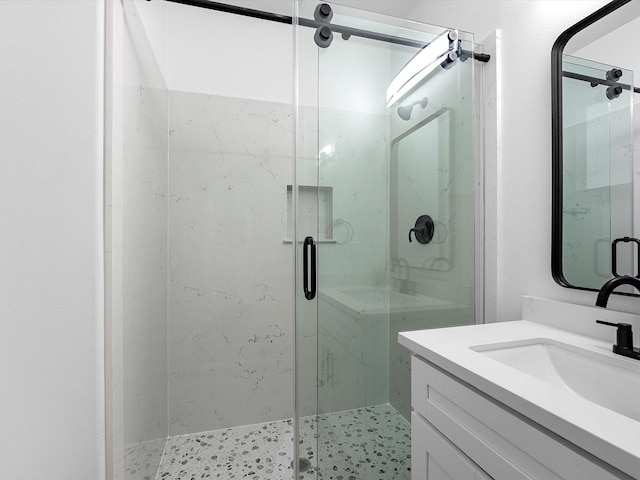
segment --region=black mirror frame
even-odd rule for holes
[[[563,199],[563,124],[562,117],[563,51],[569,40],[581,31],[614,11],[631,2],[631,0],[613,0],[592,14],[583,19],[563,32],[554,43],[551,54],[551,110],[552,116],[551,120],[552,132],[552,186],[551,267],[552,276],[556,283],[567,288],[590,291],[598,291],[597,289],[572,285],[565,278],[562,267]],[[636,294],[614,292],[623,295],[639,296]]]

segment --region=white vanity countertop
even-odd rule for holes
[[[615,328],[611,333],[611,343],[533,322],[522,320],[518,321],[407,332],[399,333],[399,342],[415,354],[425,359],[479,390],[634,478],[640,478],[640,422],[627,417],[506,365],[475,351],[471,347],[489,344],[537,339],[549,339],[615,358],[631,369],[637,369],[640,379],[640,361],[629,359],[613,354],[611,349],[615,339]],[[640,398],[637,398],[639,413],[640,409]]]

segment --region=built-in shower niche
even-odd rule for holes
[[[298,210],[297,221],[298,241],[302,242],[307,235],[318,237],[314,239],[319,242],[334,242],[333,231],[333,187],[325,186],[298,185]],[[292,242],[294,225],[294,206],[293,185],[287,185],[287,229],[284,242]]]

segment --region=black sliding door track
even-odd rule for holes
[[[640,88],[631,85],[619,83],[613,80],[600,79],[600,78],[568,71],[563,71],[562,73],[563,77],[569,78],[577,80],[591,83],[592,87],[598,85],[615,86],[619,86],[626,90],[631,90],[635,93],[640,93]]]
[[[294,17],[264,11],[231,5],[219,2],[203,0],[165,0],[170,2],[203,8],[265,20],[292,25]],[[417,48],[424,48],[428,43],[396,36],[377,33],[365,30],[359,29],[302,18],[298,18],[298,24],[302,26],[314,28],[329,26],[332,31],[349,36],[355,36],[395,44],[409,46]],[[475,59],[487,63],[490,59],[490,55],[477,53],[465,52]]]

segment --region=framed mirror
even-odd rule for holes
[[[569,28],[558,37],[552,50],[552,274],[555,281],[564,287],[598,291],[606,281],[617,275],[640,276],[640,196],[633,177],[640,179],[640,136],[640,101],[640,88],[636,87],[640,70],[640,55],[631,46],[640,43],[640,1],[615,0]],[[621,289],[617,293],[632,294],[630,290]]]

